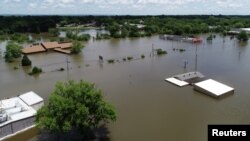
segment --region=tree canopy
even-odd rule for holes
[[[46,130],[52,133],[56,133],[60,134],[62,133],[66,133],[74,129],[76,129],[83,133],[86,131],[99,126],[101,122],[107,122],[116,120],[116,114],[113,106],[106,102],[103,97],[102,92],[95,87],[95,85],[84,81],[77,83],[73,81],[70,81],[65,83],[57,83],[54,90],[51,94],[49,98],[49,104],[41,108],[38,112],[36,118],[36,122],[39,128]]]
[[[155,33],[159,33],[163,34],[167,33],[186,34],[195,34],[211,32],[222,32],[231,28],[237,28],[250,27],[250,21],[249,16],[242,16],[204,15],[200,15],[171,16],[161,15],[159,16],[0,16],[0,33],[6,34],[12,34],[15,32],[23,33],[32,32],[34,33],[47,32],[52,28],[59,26],[76,25],[74,26],[82,25],[90,23],[94,23],[95,26],[99,27],[103,26],[110,31],[112,37],[116,37],[120,35],[121,37],[128,36],[128,32],[131,32],[132,26],[131,24],[142,24],[146,26],[145,29],[147,35]],[[130,33],[131,37],[133,35],[138,36],[138,34]],[[122,35],[118,34],[121,32]],[[49,32],[54,32],[53,30]],[[145,34],[141,34],[141,36]]]
[[[6,62],[13,62],[15,58],[17,58],[21,57],[22,52],[21,49],[22,47],[17,44],[13,42],[9,42],[6,47],[5,56],[5,58],[4,56]]]
[[[21,62],[22,64],[22,66],[30,66],[32,63],[28,57],[27,55],[24,55]]]
[[[72,43],[74,44],[73,45],[71,49],[71,53],[75,54],[79,54],[83,48],[84,46],[83,47],[82,43],[76,41]]]
[[[246,31],[242,31],[238,34],[237,39],[240,41],[248,41],[249,37]]]

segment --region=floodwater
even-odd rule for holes
[[[206,35],[203,35],[204,42],[198,45],[187,43],[160,40],[158,36],[130,39],[116,39],[97,41],[90,41],[86,43],[82,54],[70,56],[58,53],[52,52],[29,55],[33,65],[41,67],[45,72],[37,76],[30,76],[26,73],[31,69],[19,66],[18,71],[12,68],[19,65],[19,63],[6,64],[3,58],[0,59],[0,98],[11,97],[29,91],[34,91],[40,95],[47,101],[48,97],[57,81],[65,81],[69,79],[79,80],[81,79],[96,83],[96,86],[104,92],[105,99],[113,104],[116,108],[118,118],[117,121],[108,125],[110,141],[201,141],[207,141],[207,124],[250,124],[250,96],[249,91],[250,81],[250,44],[241,45],[227,36],[224,44],[222,39],[218,34],[215,40],[211,43],[206,43]],[[226,84],[235,88],[235,94],[221,99],[215,99],[195,91],[190,86],[182,88],[177,87],[164,81],[165,78],[185,72],[192,71],[195,69],[195,54],[196,46],[198,55],[198,70],[206,76]],[[36,135],[40,132],[36,129],[32,129],[7,140],[10,141],[22,141],[20,140],[37,141],[40,137]],[[152,49],[152,43],[155,48],[161,48],[168,51],[168,55],[150,57],[150,53]],[[102,55],[106,59],[115,59],[120,61],[110,65],[106,62],[99,64],[98,59],[98,55]],[[69,58],[69,71],[59,72],[56,70],[62,67],[66,68],[67,64],[65,59]],[[127,56],[133,56],[134,60],[123,62],[122,59]],[[173,48],[185,48],[186,52],[173,51]],[[188,61],[187,69],[183,68],[185,59]],[[146,55],[145,59],[139,59],[141,54]],[[5,43],[0,43],[2,49]]]

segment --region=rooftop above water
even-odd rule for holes
[[[35,115],[37,111],[32,108],[31,106],[34,104],[38,103],[43,102],[43,99],[35,93],[33,92],[29,92],[16,97],[0,100],[0,126],[3,126],[11,122],[17,121],[22,119],[30,117]]]

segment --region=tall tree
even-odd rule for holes
[[[38,112],[36,118],[36,122],[39,128],[49,131],[50,133],[63,134],[67,133],[75,128],[83,134],[87,131],[94,128],[99,127],[101,122],[107,123],[108,121],[112,121],[116,120],[116,114],[113,106],[106,102],[103,97],[102,92],[95,87],[95,85],[84,81],[77,83],[73,81],[70,81],[66,83],[57,83],[55,88],[49,98],[49,104],[41,108]]]

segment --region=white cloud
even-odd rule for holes
[[[69,3],[74,3],[76,1],[74,0],[61,0],[61,2],[66,4]]]
[[[219,7],[224,8],[239,8],[243,6],[242,2],[243,4],[243,2],[239,0],[220,0],[216,2]]]
[[[134,14],[132,13],[141,14],[185,14],[189,13],[198,14],[211,14],[215,13],[228,14],[241,13],[250,14],[248,7],[250,4],[250,0],[0,0],[0,8],[1,6],[0,14],[8,12],[12,13],[14,12],[19,14],[21,10],[25,14],[27,6],[31,8],[35,8],[38,10],[33,12],[45,12],[54,14],[59,13],[71,14],[73,12],[79,14],[86,14],[97,13],[101,14],[109,12],[109,14]],[[238,9],[236,12],[236,8]]]
[[[37,6],[37,3],[29,3],[29,7],[34,8],[38,7]]]

